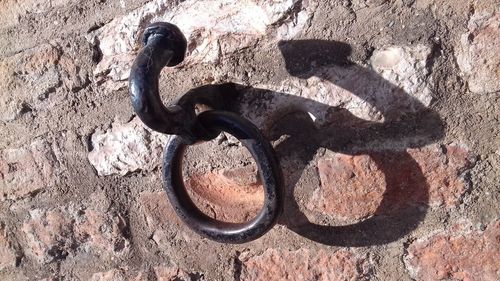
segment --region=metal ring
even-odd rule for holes
[[[165,149],[163,166],[164,186],[169,200],[178,216],[193,230],[203,236],[216,241],[226,243],[242,243],[251,241],[262,236],[274,226],[283,208],[283,180],[280,166],[273,149],[269,142],[263,137],[258,128],[249,121],[233,113],[222,111],[205,111],[198,116],[198,120],[206,128],[210,130],[227,132],[239,139],[250,152],[258,165],[260,176],[263,182],[265,198],[263,207],[255,218],[245,223],[233,223],[218,221],[206,215],[197,208],[191,199],[184,185],[182,174],[182,160],[187,144],[180,136],[173,136]]]

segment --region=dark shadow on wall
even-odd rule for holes
[[[293,76],[301,78],[317,77],[343,88],[378,110],[384,118],[384,122],[373,122],[358,118],[342,107],[336,107],[294,95],[230,83],[218,85],[209,85],[191,90],[188,94],[199,95],[219,95],[225,97],[212,107],[234,111],[257,123],[265,135],[271,140],[277,140],[283,136],[287,136],[275,146],[285,176],[285,210],[279,222],[305,238],[327,245],[358,247],[384,244],[398,240],[417,227],[426,215],[429,198],[429,185],[419,165],[405,149],[418,148],[438,141],[443,135],[443,123],[438,114],[425,106],[419,101],[372,70],[352,63],[348,58],[351,52],[350,46],[341,42],[318,40],[280,41],[279,48],[284,58],[287,70]],[[310,221],[302,211],[295,197],[295,189],[304,171],[321,148],[350,155],[368,155],[384,175],[386,185],[383,197],[373,216],[355,224],[337,226],[316,224]],[[309,115],[324,116],[322,124],[316,124]],[[270,117],[263,122],[257,118],[262,116]]]

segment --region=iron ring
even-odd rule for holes
[[[242,142],[245,147],[249,150],[258,166],[259,172],[264,188],[264,204],[257,216],[248,222],[240,223],[234,223],[219,221],[208,216],[198,209],[191,199],[184,185],[182,174],[182,161],[186,147],[190,144],[178,136],[173,136],[165,148],[163,165],[164,187],[170,202],[178,216],[193,230],[204,237],[223,243],[245,243],[261,237],[275,225],[283,208],[284,194],[283,179],[280,166],[273,149],[269,142],[263,137],[259,129],[249,121],[231,112],[210,110],[203,112],[197,116],[198,121],[207,129],[213,131],[224,131],[234,136]]]

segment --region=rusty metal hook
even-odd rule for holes
[[[165,108],[160,97],[158,87],[159,75],[163,67],[177,65],[183,61],[187,44],[184,36],[177,26],[169,23],[160,22],[149,25],[144,32],[144,47],[139,53],[132,67],[129,80],[129,87],[134,110],[145,125],[158,132],[174,135],[166,146],[163,165],[164,187],[170,202],[179,217],[194,231],[212,240],[227,243],[245,243],[261,237],[275,225],[283,208],[283,179],[281,169],[273,148],[254,124],[233,112],[223,111],[224,95],[218,91],[188,92],[172,105]],[[187,146],[200,141],[213,140],[221,131],[227,132],[239,139],[250,152],[256,161],[263,184],[265,197],[262,209],[254,219],[244,223],[233,223],[218,221],[206,215],[198,209],[190,198],[182,178],[182,159]],[[214,109],[196,115],[194,106],[198,103],[206,104]]]

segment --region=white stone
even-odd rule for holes
[[[311,16],[316,4],[312,1],[288,0],[269,1],[249,0],[201,0],[197,1],[188,0],[171,9],[166,8],[169,1],[165,0],[154,0],[137,9],[125,16],[115,19],[94,33],[99,42],[99,47],[103,55],[103,59],[96,67],[94,74],[98,76],[106,76],[118,81],[128,79],[130,67],[140,46],[142,30],[150,23],[158,21],[166,21],[177,25],[184,34],[188,41],[188,54],[183,65],[202,63],[216,63],[224,56],[255,44],[260,39],[265,39],[275,43],[281,39],[289,39],[296,35],[307,23]],[[294,9],[299,2],[303,2],[299,12]],[[89,41],[96,42],[94,37]]]
[[[432,84],[426,64],[431,51],[430,47],[425,45],[416,45],[414,46],[392,46],[381,50],[377,50],[372,54],[371,63],[373,69],[389,82],[405,91],[406,93],[419,100],[423,105],[428,106],[432,100],[432,96],[429,87]]]
[[[461,36],[460,44],[457,48],[457,62],[462,72],[462,76],[467,79],[470,91],[474,93],[484,94],[496,92],[500,92],[500,57],[499,53],[500,49],[500,12],[495,14],[481,13],[477,13],[472,16],[468,25],[469,31]]]
[[[372,68],[355,65],[346,67],[342,66],[323,67],[317,70],[314,76],[307,79],[291,78],[282,81],[281,85],[270,85],[266,84],[254,85],[255,88],[272,90],[277,93],[255,102],[251,90],[245,94],[249,99],[244,99],[243,114],[258,126],[266,129],[274,122],[278,116],[294,111],[302,111],[311,114],[318,127],[327,121],[328,107],[336,107],[348,109],[354,116],[367,121],[383,122],[390,119],[396,119],[402,115],[416,112],[429,105],[432,99],[431,91],[429,88],[432,83],[425,63],[430,53],[430,47],[419,45],[410,47],[393,46],[380,50],[375,51],[371,60]]]
[[[116,174],[122,175],[139,170],[143,170],[150,171],[158,166],[161,161],[164,147],[167,142],[168,136],[154,132],[144,126],[138,117],[126,124],[113,124],[112,128],[103,133],[98,131],[92,135],[92,140],[93,149],[88,155],[88,159],[100,176]]]

